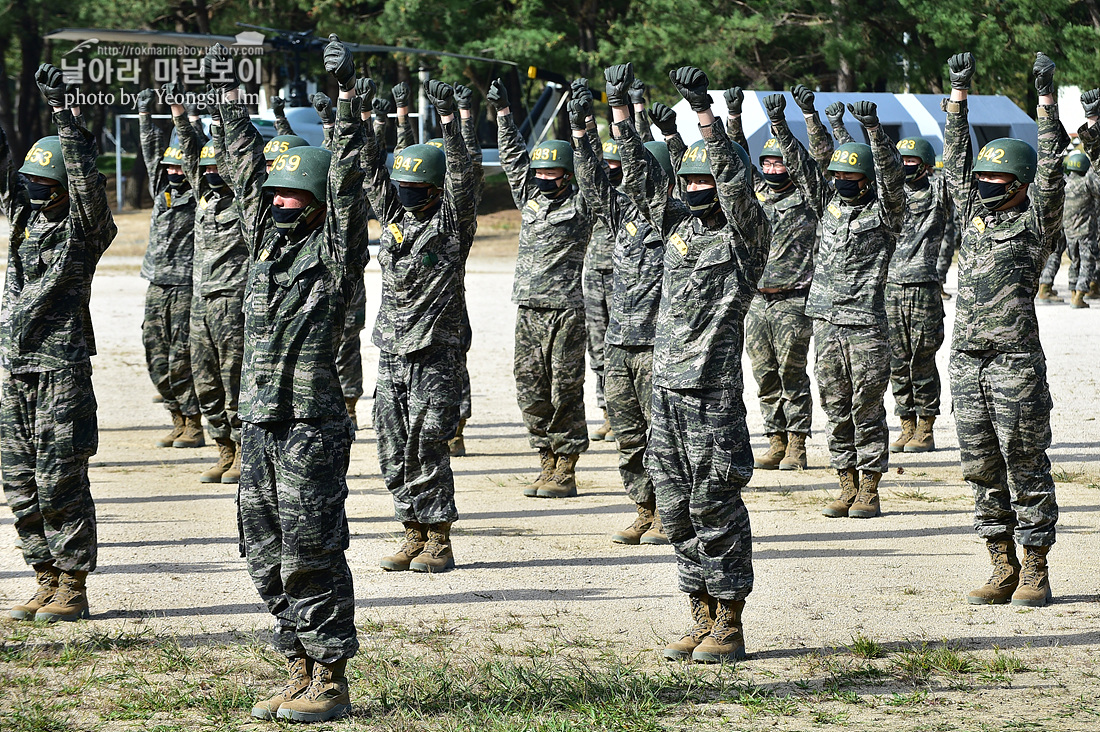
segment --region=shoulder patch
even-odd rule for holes
[[[401,230],[396,223],[392,223],[388,225],[388,229],[397,244],[403,244],[403,235]]]
[[[972,222],[975,227],[980,233],[984,233],[986,226],[984,220],[980,217],[974,217]]]
[[[167,208],[171,208],[172,202],[171,195],[170,191],[166,190],[164,194]]]
[[[841,217],[841,211],[837,205],[833,203],[830,203],[827,208],[828,212],[838,219]]]
[[[766,201],[766,196],[761,192],[756,192],[756,196],[758,200],[762,203]]]
[[[674,233],[670,239],[670,243],[672,243],[680,253],[684,257],[688,250],[688,245],[678,233]]]
[[[199,208],[204,209],[208,207],[209,203],[204,195],[199,199]]]
[[[532,199],[527,202],[526,207],[537,213],[540,209],[540,206],[538,202]]]
[[[636,225],[632,222],[626,222],[625,227],[630,236],[635,236],[638,230]]]

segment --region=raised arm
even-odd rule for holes
[[[729,137],[747,152],[749,151],[748,142],[743,130],[741,115],[744,96],[743,90],[739,87],[733,87],[725,91],[723,95],[727,106],[728,115],[727,120]],[[751,167],[752,182],[754,190],[761,193],[767,189],[767,184],[754,163]]]
[[[3,208],[3,212],[11,224],[16,216],[15,210],[19,199],[23,194],[23,187],[18,174],[18,168],[12,160],[10,147],[2,126],[0,126],[0,204]]]
[[[973,185],[972,167],[973,157],[968,119],[967,95],[975,68],[975,59],[971,53],[965,52],[951,56],[948,62],[952,90],[949,102],[945,101],[943,107],[947,116],[944,134],[944,176],[960,219],[960,228],[965,229],[969,220],[969,206]]]
[[[616,225],[611,216],[611,198],[617,194],[607,177],[603,167],[596,156],[587,132],[587,119],[591,112],[591,106],[587,99],[574,98],[568,104],[568,113],[572,134],[575,173],[579,189],[584,200],[609,231],[615,231]]]
[[[191,186],[197,192],[202,192],[207,187],[199,164],[201,157],[201,150],[204,140],[200,139],[186,112],[184,105],[177,100],[181,98],[184,91],[182,85],[175,82],[169,82],[162,87],[165,100],[170,104],[174,125],[180,140],[181,160],[181,166],[185,175]]]
[[[676,113],[666,105],[656,102],[650,109],[650,115],[667,145],[673,170],[678,171],[681,164],[687,147],[678,131],[676,120]],[[676,183],[678,191],[681,183],[677,177]],[[654,224],[656,229],[661,230],[660,225]]]
[[[905,176],[900,153],[896,147],[896,143],[890,139],[881,126],[877,114],[877,105],[871,102],[861,100],[850,106],[849,110],[865,129],[871,146],[879,200],[888,224],[893,231],[900,232],[904,215],[905,203],[905,192],[904,188]]]
[[[1040,51],[1034,63],[1033,74],[1039,102],[1037,107],[1038,141],[1035,196],[1042,222],[1043,236],[1043,250],[1036,262],[1041,264],[1058,243],[1058,237],[1063,231],[1063,217],[1065,197],[1065,178],[1063,172],[1061,152],[1069,145],[1069,137],[1060,120],[1053,79],[1056,65]]]
[[[362,158],[365,174],[363,182],[363,191],[367,198],[375,215],[383,226],[400,221],[404,214],[404,210],[390,181],[385,150],[381,140],[375,134],[370,124],[364,124],[364,144]]]
[[[397,124],[397,138],[395,153],[400,151],[409,146],[418,143],[417,130],[413,127],[409,113],[411,101],[411,88],[407,82],[401,82],[393,87],[392,92],[396,106]]]
[[[369,105],[370,99],[357,97],[353,58],[350,49],[332,33],[324,52],[325,69],[336,79],[340,90],[330,148],[332,153],[327,184],[327,204],[325,226],[325,245],[336,260],[342,263],[348,271],[360,271],[369,259],[367,244],[367,206],[362,194],[364,137],[369,124],[364,124],[360,114],[362,103]],[[369,94],[373,94],[373,83],[368,83]]]
[[[532,193],[534,172],[530,169],[530,158],[525,144],[515,124],[510,111],[508,95],[502,82],[498,79],[493,81],[488,92],[487,101],[497,109],[498,147],[500,162],[507,176],[516,207],[522,209]]]
[[[792,180],[798,186],[818,217],[822,215],[828,194],[828,187],[817,162],[790,130],[784,114],[786,101],[782,94],[773,94],[763,98],[763,106],[771,122],[771,129],[778,142],[783,153],[784,163]]]
[[[1093,89],[1082,93],[1080,97],[1082,106],[1086,119],[1085,123],[1080,126],[1078,133],[1086,154],[1090,160],[1092,171],[1100,170],[1100,89]]]
[[[138,93],[137,103],[139,115],[139,132],[140,146],[147,173],[150,195],[155,198],[160,190],[167,186],[167,171],[160,164],[165,148],[165,141],[161,130],[153,123],[151,111],[156,98],[156,93],[151,89],[145,89]]]
[[[476,210],[478,198],[472,160],[463,138],[459,122],[455,116],[457,105],[454,88],[447,84],[436,80],[429,80],[427,91],[427,96],[439,115],[443,138],[446,163],[446,175],[443,194],[453,208],[460,227],[466,234],[462,241],[465,247],[472,246],[473,236],[476,226]],[[463,256],[469,253],[467,248]]]
[[[277,135],[294,135],[295,133],[285,114],[285,100],[279,96],[274,96],[271,101],[271,106],[274,113],[274,124]]]

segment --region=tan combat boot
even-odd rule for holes
[[[780,470],[803,470],[807,468],[806,449],[805,445],[807,436],[805,434],[790,432],[787,435],[787,443],[784,456],[778,466]]]
[[[901,433],[896,441],[890,442],[889,449],[890,453],[896,453],[905,451],[905,447],[914,436],[917,428],[917,420],[915,416],[906,416],[901,418]]]
[[[745,602],[719,599],[715,622],[710,631],[692,653],[692,661],[703,663],[724,663],[742,660],[746,658],[743,630],[741,618]]]
[[[278,709],[277,718],[298,722],[321,722],[345,716],[351,712],[350,696],[346,676],[346,660],[341,660],[329,665],[314,660],[311,683],[306,691],[297,697],[281,704]]]
[[[156,442],[156,447],[172,447],[175,441],[181,437],[183,433],[185,425],[185,419],[181,411],[170,411],[173,426],[172,430]]]
[[[461,457],[466,455],[464,443],[463,432],[466,420],[461,418],[455,435],[452,439],[448,441],[448,449],[450,457]]]
[[[590,440],[595,441],[615,441],[614,433],[611,427],[607,409],[604,407],[603,412],[604,420],[600,427],[590,433]]]
[[[653,524],[655,519],[655,508],[652,501],[648,504],[637,504],[637,515],[632,524],[628,527],[613,534],[610,540],[614,543],[628,545],[638,545],[642,537],[650,528]]]
[[[410,563],[409,569],[416,572],[437,573],[453,569],[455,565],[450,538],[451,523],[427,524],[427,541],[423,549]]]
[[[642,536],[640,542],[643,545],[667,545],[670,543],[663,529],[663,525],[659,511],[655,510],[653,523],[650,527]]]
[[[1037,299],[1043,303],[1059,303],[1063,301],[1063,298],[1057,296],[1057,292],[1052,289],[1051,285],[1044,284],[1040,284]]]
[[[880,500],[878,488],[882,473],[863,470],[858,493],[854,502],[850,508],[848,515],[852,518],[872,518],[881,515]]]
[[[241,476],[242,446],[238,443],[234,443],[234,458],[232,464],[223,474],[220,481],[223,484],[238,484]]]
[[[540,458],[541,472],[538,478],[524,489],[523,495],[527,497],[536,497],[540,488],[552,479],[556,467],[557,457],[550,448],[540,448],[539,453]]]
[[[915,432],[910,440],[904,445],[904,453],[921,453],[935,451],[936,447],[935,445],[933,429],[936,417],[933,415],[919,417]]]
[[[574,454],[570,455],[558,455],[555,470],[551,479],[541,486],[536,493],[538,498],[563,498],[574,497],[578,494],[575,479],[575,468],[579,455]]]
[[[942,300],[947,301],[952,298],[951,294],[947,293],[942,283],[940,285],[940,294]]]
[[[853,468],[837,470],[840,489],[840,497],[829,504],[823,511],[823,515],[830,517],[847,517],[858,493],[857,483],[858,479],[857,471]]]
[[[275,719],[279,708],[284,703],[300,697],[310,686],[312,680],[313,660],[305,657],[287,658],[288,680],[284,686],[267,699],[257,702],[251,710],[251,717],[266,720]]]
[[[1008,604],[1019,583],[1021,565],[1017,558],[1015,545],[1012,539],[998,541],[987,541],[987,547],[993,567],[993,573],[985,585],[970,592],[967,597],[968,604]]]
[[[704,591],[689,593],[689,608],[694,624],[681,639],[666,646],[663,652],[663,657],[670,660],[689,660],[693,652],[709,633],[715,622],[717,610],[717,600],[709,595]]]
[[[1100,300],[1100,281],[1093,281],[1089,282],[1089,289],[1085,297],[1088,300]]]
[[[50,602],[39,609],[35,615],[35,619],[49,622],[62,621],[74,621],[90,617],[89,606],[86,593],[86,571],[61,571],[58,580],[58,587]]]
[[[60,570],[56,569],[51,561],[34,565],[37,588],[35,595],[25,604],[13,606],[9,613],[9,617],[18,620],[34,620],[37,612],[51,602],[58,588]]]
[[[405,531],[403,543],[395,554],[383,557],[380,563],[382,569],[388,571],[405,571],[410,569],[410,563],[424,550],[427,540],[426,527],[422,524],[412,521],[403,523]]]
[[[355,430],[359,429],[356,410],[358,398],[345,398],[345,405],[350,419]]]
[[[785,456],[788,442],[786,432],[778,432],[769,435],[769,447],[767,451],[755,459],[754,463],[754,467],[759,469],[772,470],[778,469]]]
[[[1052,595],[1049,583],[1047,556],[1050,546],[1029,546],[1025,545],[1021,572],[1018,586],[1012,595],[1011,604],[1015,605],[1033,607],[1044,607],[1052,601]]]
[[[185,421],[183,430],[180,436],[173,441],[172,446],[176,448],[196,448],[205,446],[204,435],[200,414],[196,414],[183,417]]]
[[[200,482],[205,483],[221,483],[224,475],[234,464],[236,457],[236,447],[232,440],[226,438],[217,440],[219,451],[219,458],[216,464],[204,472],[200,476]]]
[[[1070,304],[1072,308],[1079,309],[1083,309],[1090,308],[1090,305],[1084,300],[1086,291],[1072,291]]]

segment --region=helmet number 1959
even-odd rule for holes
[[[272,170],[284,170],[287,172],[293,172],[297,170],[301,162],[301,155],[292,155],[282,154],[276,158],[272,166]]]

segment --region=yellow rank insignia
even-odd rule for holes
[[[263,249],[257,258],[261,262],[266,261],[270,255],[270,249]]]
[[[841,212],[839,207],[832,203],[826,208],[834,217],[839,219],[841,216]]]
[[[636,225],[632,222],[626,222],[625,227],[630,236],[635,236],[637,233],[637,229]]]
[[[974,217],[972,222],[975,227],[980,233],[984,233],[986,226],[984,220],[980,217]]]
[[[756,192],[756,196],[760,202],[765,202],[766,200],[766,196],[761,192]]]
[[[202,210],[203,209],[207,208],[209,206],[209,202],[207,200],[205,196],[202,196],[199,201],[199,206]]]
[[[538,202],[532,199],[527,202],[527,207],[533,211],[537,213],[540,209]]]
[[[403,235],[399,227],[394,223],[390,223],[388,228],[393,238],[397,244],[403,244]]]
[[[679,234],[673,234],[669,241],[675,245],[681,256],[685,256],[688,250],[688,245]]]
[[[172,203],[171,202],[171,194],[170,192],[166,190],[164,194],[165,196],[166,204],[167,208],[171,208]]]

